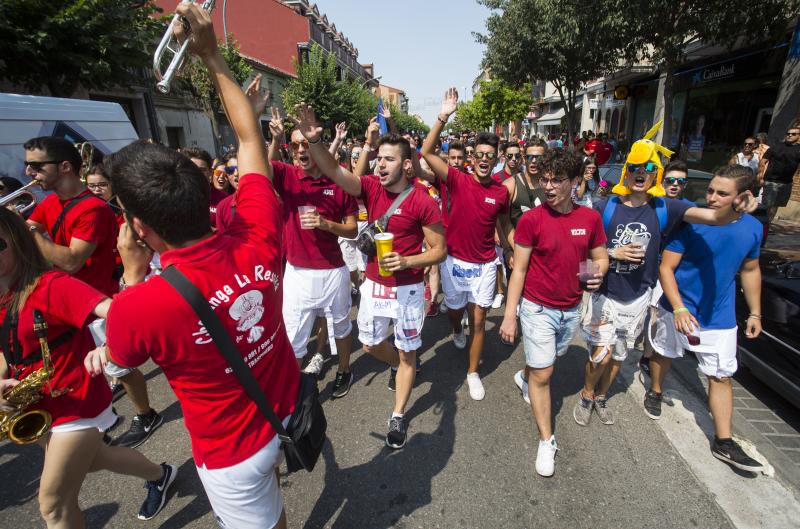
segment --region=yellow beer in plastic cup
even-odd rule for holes
[[[393,241],[394,235],[391,233],[386,232],[377,234],[374,238],[376,246],[378,260],[380,261],[384,255],[392,252]],[[379,276],[388,277],[393,275],[393,272],[385,270],[379,266]]]

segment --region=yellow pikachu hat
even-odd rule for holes
[[[660,154],[668,158],[672,156],[674,152],[661,145],[654,142],[650,139],[657,133],[663,122],[663,120],[655,124],[651,129],[647,131],[643,138],[637,141],[633,144],[625,162],[620,180],[612,189],[612,193],[622,196],[632,194],[626,183],[627,170],[628,164],[643,164],[649,162],[655,163],[658,169],[655,184],[646,192],[653,196],[665,196],[666,194],[662,184],[663,170]]]

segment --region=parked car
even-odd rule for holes
[[[688,199],[701,207],[706,206],[706,191],[713,174],[708,172],[693,169],[689,169],[688,174],[688,182],[683,194],[684,198]],[[612,186],[619,182],[623,165],[614,163],[616,164],[606,164],[600,167],[598,172],[601,180],[605,180]],[[763,236],[762,247],[766,242],[769,230],[769,219],[766,208],[760,204],[752,215],[758,219],[762,224],[763,228]]]
[[[793,252],[769,250],[763,250],[760,259],[762,275],[762,334],[754,340],[744,337],[744,330],[749,311],[739,284],[737,288],[736,310],[739,329],[739,360],[752,374],[795,406],[800,407],[800,248]]]

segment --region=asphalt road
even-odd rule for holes
[[[314,472],[281,477],[290,528],[521,528],[538,527],[561,528],[706,528],[731,527],[731,522],[653,421],[647,418],[621,381],[615,385],[610,400],[618,423],[607,427],[594,418],[589,427],[581,427],[571,418],[587,352],[578,339],[556,366],[553,388],[553,403],[559,447],[554,478],[540,478],[534,469],[537,441],[536,426],[511,377],[523,363],[522,346],[503,346],[493,328],[500,322],[500,311],[492,311],[481,372],[486,389],[485,401],[471,401],[465,384],[466,352],[454,348],[443,316],[425,321],[422,368],[407,411],[410,422],[408,444],[401,451],[391,451],[383,444],[394,395],[387,389],[388,368],[358,350],[352,357],[356,380],[349,395],[337,401],[328,399],[335,371],[329,362],[320,387],[329,424],[329,442]],[[180,408],[159,369],[145,365],[152,403],[164,415],[165,423],[141,449],[150,459],[175,463],[180,469],[169,505],[153,521],[141,523],[135,516],[145,492],[140,481],[104,472],[87,477],[80,498],[90,527],[212,528],[217,527],[192,462],[188,437],[183,427]],[[41,461],[39,448],[0,444],[2,527],[43,527],[36,498]],[[125,396],[116,405],[121,414],[133,416]]]

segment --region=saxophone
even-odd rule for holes
[[[58,392],[53,390],[50,385],[50,380],[54,374],[54,370],[46,335],[48,327],[40,310],[34,309],[34,330],[39,341],[43,362],[43,367],[33,372],[12,388],[3,396],[8,402],[16,406],[16,410],[10,412],[0,411],[0,441],[7,438],[12,442],[18,444],[29,444],[35,442],[49,430],[52,422],[52,418],[49,412],[42,410],[23,411],[43,398],[41,391],[43,387],[47,386],[51,397],[57,397],[70,390]]]

